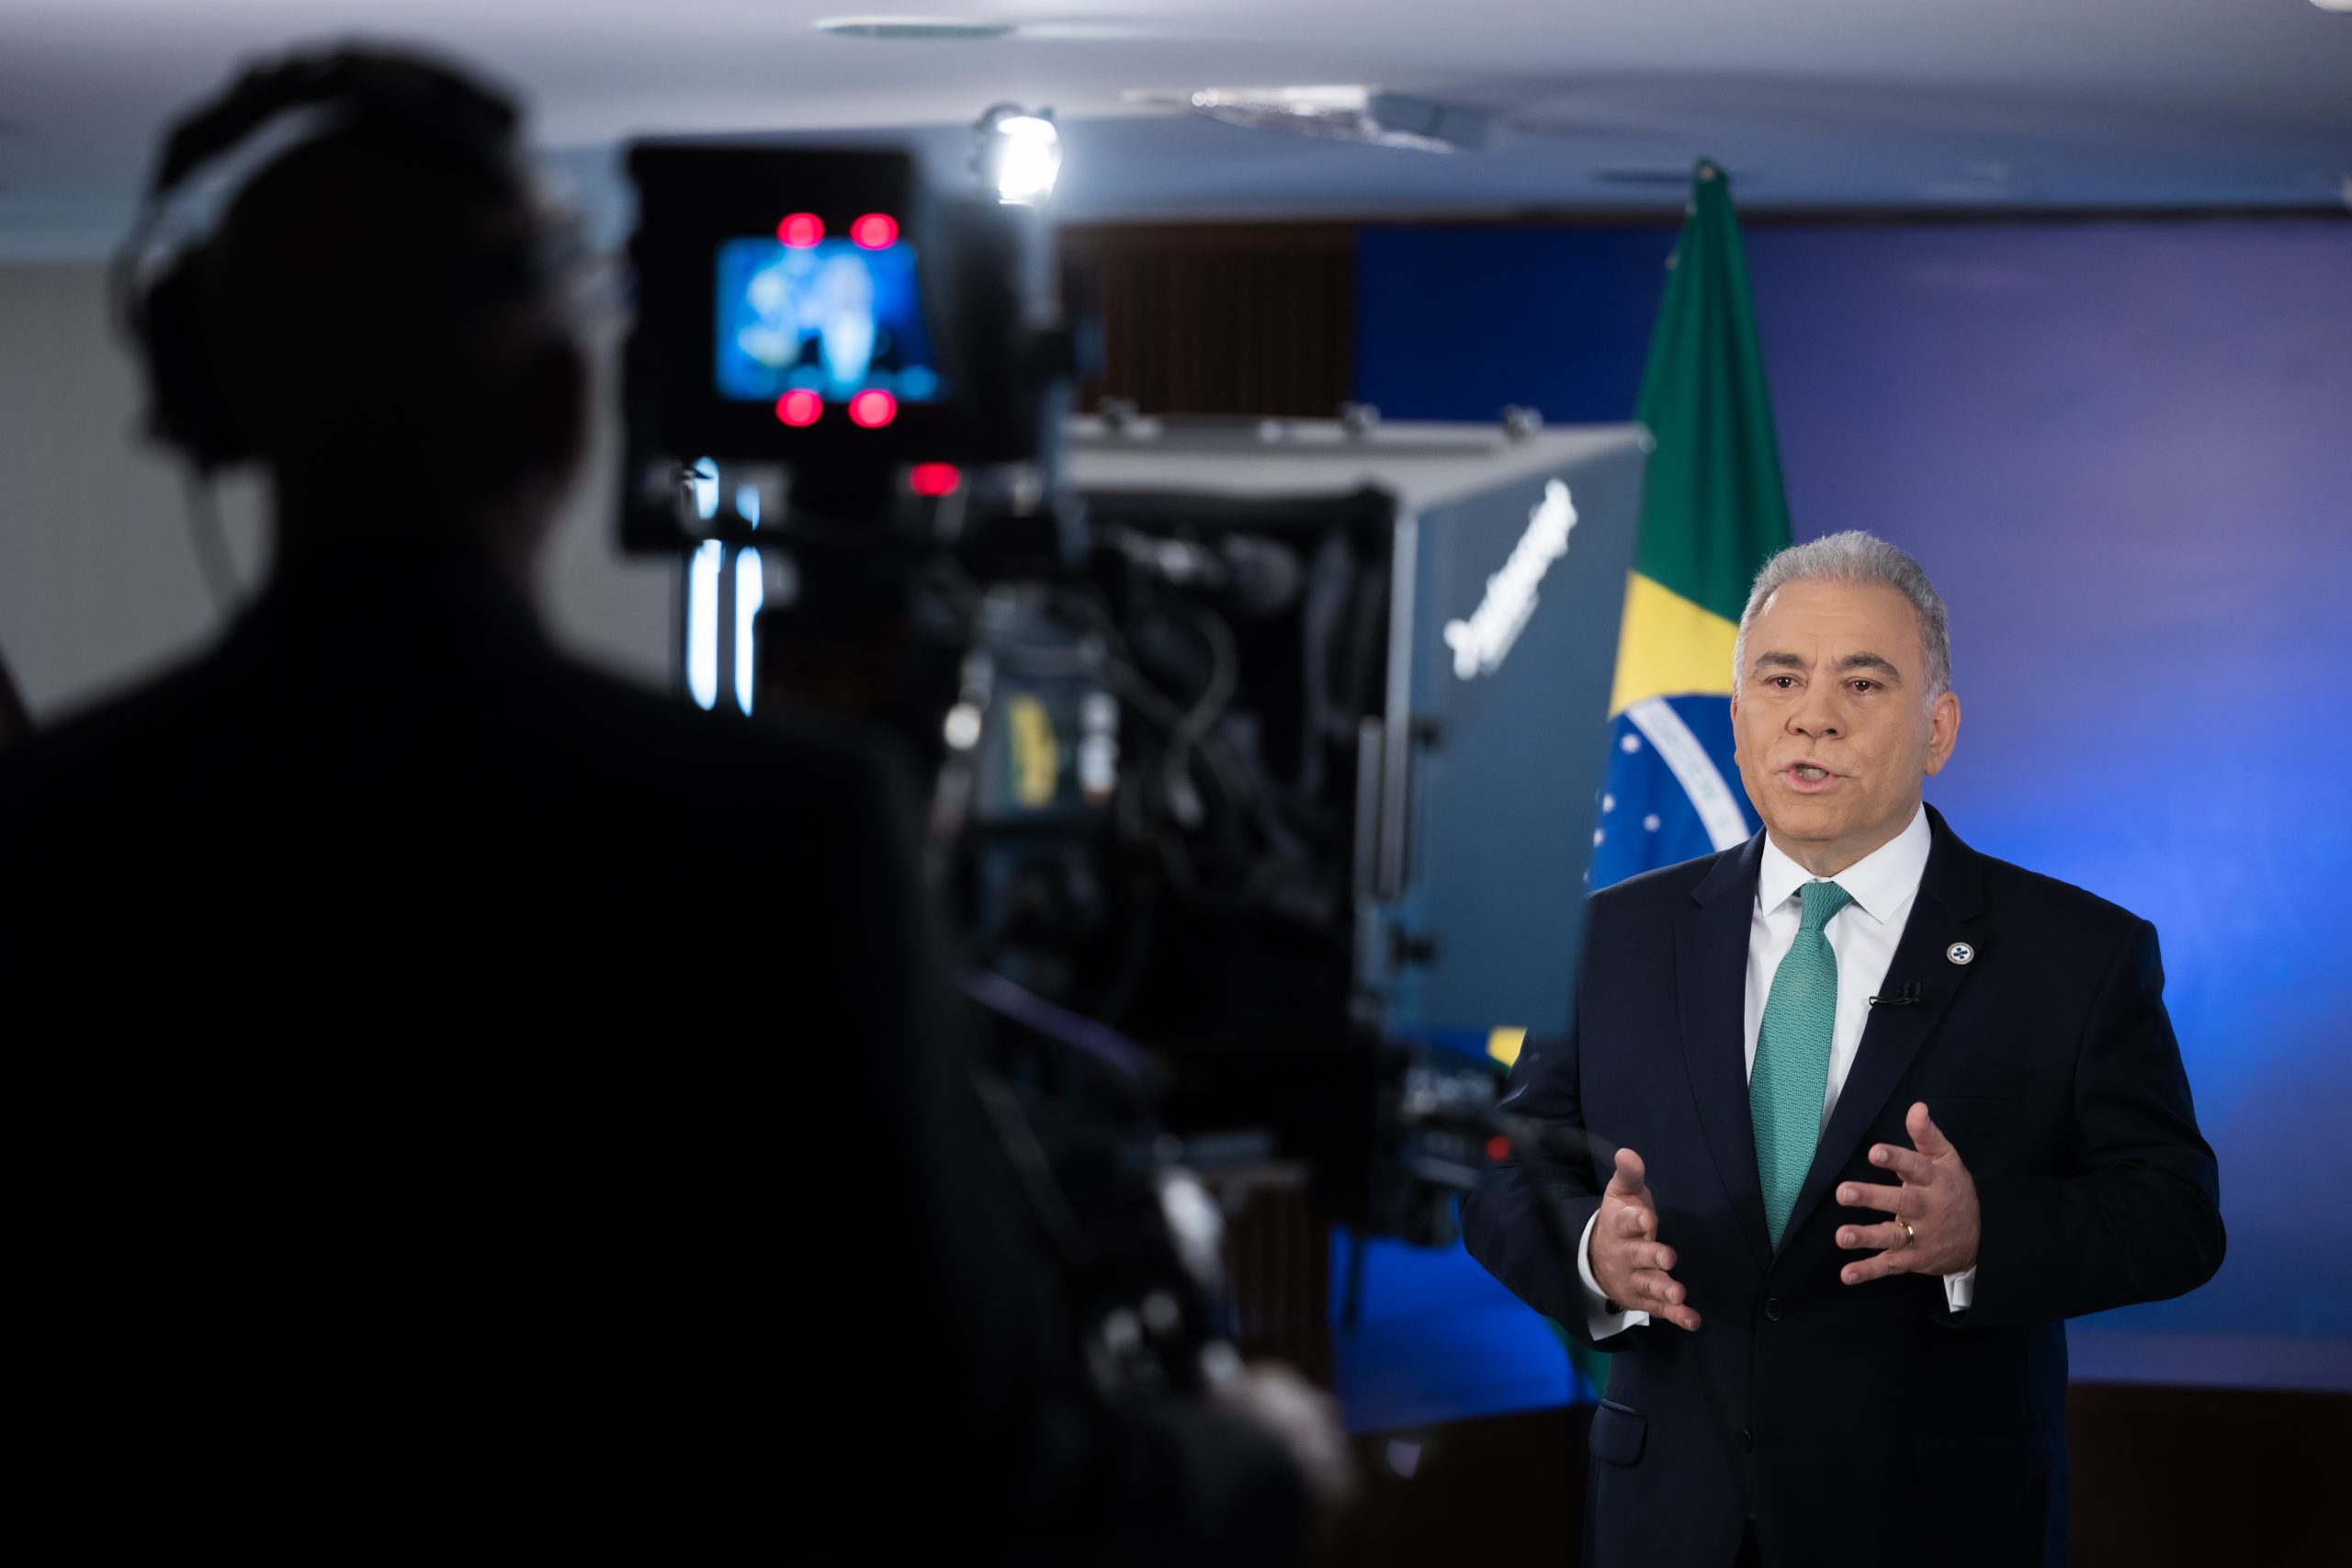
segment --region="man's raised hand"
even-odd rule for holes
[[[1645,1167],[1638,1154],[1623,1147],[1616,1152],[1614,1173],[1604,1190],[1589,1246],[1589,1261],[1595,1281],[1615,1308],[1645,1310],[1656,1318],[1694,1332],[1700,1325],[1700,1315],[1686,1304],[1687,1292],[1669,1273],[1676,1264],[1676,1253],[1657,1240],[1658,1222],[1655,1205],[1645,1183]]]
[[[1875,1255],[1847,1265],[1840,1272],[1845,1284],[1854,1285],[1904,1272],[1945,1275],[1961,1274],[1976,1265],[1981,1219],[1973,1179],[1953,1145],[1933,1122],[1924,1102],[1911,1106],[1905,1125],[1917,1150],[1884,1144],[1872,1145],[1871,1160],[1898,1176],[1898,1184],[1841,1184],[1836,1198],[1842,1206],[1876,1208],[1895,1217],[1887,1223],[1840,1226],[1836,1236],[1839,1247],[1851,1250],[1875,1249]]]

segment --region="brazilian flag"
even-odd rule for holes
[[[1657,443],[1648,463],[1634,570],[1629,581],[1611,707],[1612,749],[1589,883],[1597,889],[1645,871],[1741,843],[1758,828],[1736,771],[1728,708],[1736,628],[1753,576],[1767,558],[1791,544],[1790,523],[1743,253],[1727,180],[1717,164],[1702,160],[1655,328],[1636,414]]]
[[[1629,580],[1611,702],[1611,753],[1589,881],[1597,889],[1642,872],[1741,843],[1759,826],[1736,772],[1729,711],[1736,630],[1753,576],[1769,557],[1791,543],[1791,529],[1743,253],[1725,175],[1704,160],[1695,168],[1691,205],[1673,255],[1643,381],[1637,416],[1657,442],[1647,468],[1634,571]],[[1563,1335],[1574,1364],[1597,1393],[1606,1381],[1605,1358]],[[1520,1032],[1498,1032],[1489,1050],[1505,1060],[1516,1056]]]

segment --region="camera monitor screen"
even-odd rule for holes
[[[925,403],[938,400],[944,393],[924,319],[912,246],[870,226],[889,221],[867,217],[855,225],[853,237],[828,237],[793,230],[788,220],[777,236],[726,240],[718,246],[715,389],[721,399],[744,401],[793,400],[814,411],[808,394],[824,403],[854,403],[861,393],[880,391],[897,402]]]

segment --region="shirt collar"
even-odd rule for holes
[[[1871,919],[1882,924],[1916,895],[1930,852],[1931,836],[1923,805],[1901,833],[1833,878]],[[1769,912],[1792,897],[1803,884],[1815,878],[1812,873],[1781,851],[1767,833],[1761,851],[1757,908]]]

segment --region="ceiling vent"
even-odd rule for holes
[[[1307,85],[1273,87],[1210,88],[1186,93],[1138,89],[1125,95],[1126,101],[1181,107],[1220,121],[1248,129],[1426,152],[1451,152],[1475,150],[1487,144],[1492,118],[1482,110],[1363,85]]]
[[[1012,24],[970,21],[951,17],[914,16],[846,16],[820,19],[814,24],[817,30],[837,36],[896,41],[977,41],[1001,38],[1016,30]]]

